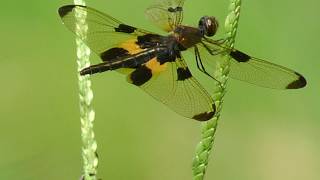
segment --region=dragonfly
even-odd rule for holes
[[[206,90],[192,74],[182,54],[183,52],[188,51],[193,53],[197,69],[209,77],[216,81],[214,68],[226,56],[230,56],[230,70],[229,77],[263,87],[275,89],[296,89],[305,87],[307,82],[302,75],[288,68],[260,59],[251,56],[243,52],[233,48],[228,48],[224,43],[225,39],[213,39],[218,29],[219,25],[218,20],[212,16],[204,16],[200,18],[197,27],[187,26],[182,24],[183,18],[183,7],[185,0],[156,0],[153,4],[146,9],[145,13],[148,19],[161,29],[167,33],[167,35],[162,35],[145,30],[128,24],[118,20],[109,15],[90,7],[79,5],[66,5],[59,8],[58,12],[65,26],[85,42],[90,49],[99,56],[102,62],[85,68],[80,71],[80,75],[91,75],[113,70],[125,75],[128,82],[140,88],[157,100],[161,102],[177,113],[185,117],[199,121],[206,121],[211,119],[216,113],[216,105],[214,100]],[[77,15],[81,14],[86,16],[87,32],[85,36],[80,36],[77,32]]]

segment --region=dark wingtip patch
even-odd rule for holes
[[[215,104],[212,104],[212,108],[213,108],[211,112],[205,112],[194,116],[191,118],[199,121],[207,121],[211,119],[215,114],[216,110],[216,108]]]
[[[307,83],[306,79],[300,74],[296,72],[294,73],[298,76],[300,77],[295,81],[294,81],[287,86],[286,89],[297,89],[305,87]]]
[[[246,62],[250,60],[251,58],[250,56],[242,52],[237,50],[234,50],[230,52],[230,56],[234,59],[239,62]]]
[[[192,77],[192,75],[189,69],[188,68],[184,69],[186,68],[181,68],[181,67],[177,69],[178,81],[183,81],[187,79]]]
[[[58,9],[58,14],[59,12],[60,17],[62,17],[62,18],[72,11],[75,7],[85,7],[87,6],[79,5],[65,5],[67,6],[63,6]]]
[[[152,75],[152,72],[150,68],[149,70],[149,68],[145,66],[142,66],[138,68],[130,74],[129,78],[132,84],[137,85],[135,86],[140,86],[144,84],[151,79]]]
[[[63,18],[65,16],[70,12],[72,11],[75,6],[76,5],[65,5],[67,6],[60,7],[58,10],[58,12],[61,18],[62,17]]]

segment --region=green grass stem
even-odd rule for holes
[[[220,64],[216,69],[216,79],[221,83],[220,87],[218,84],[213,90],[213,96],[217,109],[215,116],[210,120],[202,124],[201,139],[196,148],[196,152],[193,161],[192,169],[193,171],[193,180],[203,180],[205,175],[209,160],[210,155],[214,142],[215,136],[222,107],[223,99],[226,92],[226,86],[228,78],[228,74],[230,70],[230,65],[229,61],[225,61],[225,63]],[[226,36],[226,40],[225,45],[230,48],[233,48],[235,40],[237,29],[240,13],[241,0],[230,0],[229,13],[225,21]],[[229,56],[225,58],[230,58]]]
[[[97,149],[97,142],[96,142],[93,128],[93,124],[95,117],[95,112],[92,106],[93,94],[91,87],[91,82],[88,76],[82,76],[78,73],[79,95],[80,110],[81,130],[81,134],[83,146],[82,148],[83,168],[83,172],[82,179],[87,180],[96,180],[97,168],[98,164]],[[91,52],[90,50],[79,37],[76,39],[77,51],[77,63],[78,67],[77,72],[91,64],[89,60]],[[86,14],[81,13],[77,14],[76,12],[77,23],[77,27],[76,32],[78,36],[85,38],[87,31],[88,27],[86,23]],[[78,5],[85,5],[85,0],[74,0],[74,3]]]

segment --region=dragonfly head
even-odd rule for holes
[[[218,22],[216,18],[212,16],[203,16],[199,21],[199,28],[203,36],[206,36],[211,37],[215,35],[219,26]]]

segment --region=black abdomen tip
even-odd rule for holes
[[[89,74],[93,74],[92,69],[90,67],[86,67],[88,68],[85,68],[80,71],[80,75],[83,76]]]

